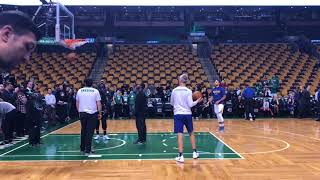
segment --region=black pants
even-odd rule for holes
[[[7,143],[12,142],[13,136],[14,126],[13,121],[15,120],[16,116],[16,110],[12,110],[12,111],[6,114],[5,117],[2,122],[1,128],[3,132],[4,138],[4,142]]]
[[[106,105],[106,109],[107,117],[108,115],[111,120],[113,117],[113,112],[112,107],[110,103],[107,103]]]
[[[144,142],[146,141],[146,135],[147,131],[146,133],[147,129],[146,128],[145,117],[146,116],[142,115],[137,114],[136,117],[136,125],[138,132],[138,137],[139,139],[137,140]]]
[[[56,108],[56,113],[58,116],[59,117],[58,120],[60,123],[65,123],[65,121],[68,115],[68,105],[66,104],[60,104],[62,105],[57,105]]]
[[[98,114],[97,113],[91,114],[80,112],[81,131],[81,142],[80,149],[81,151],[85,151],[86,153],[90,153],[91,151],[92,138],[94,133],[94,129],[95,129],[98,118]]]
[[[120,117],[122,117],[122,105],[120,104],[116,104],[114,105],[115,117],[116,119]]]
[[[51,106],[47,106],[46,109],[47,107],[46,111],[47,109],[47,116],[48,118],[47,117],[50,126],[52,126],[56,125],[56,110],[55,108]]]
[[[29,129],[29,144],[34,145],[39,144],[40,142],[40,137],[41,119],[41,113],[40,111],[36,109],[32,109],[29,115],[28,116],[28,120],[30,124]]]
[[[299,108],[298,106],[299,112],[299,118],[306,118],[308,114],[309,110],[308,104],[304,102],[300,102],[302,103],[299,103]]]
[[[25,132],[25,125],[24,127],[26,119],[26,114],[19,112],[17,112],[16,116],[15,129],[18,137],[19,136],[24,136]]]
[[[254,103],[253,99],[245,99],[245,107],[246,119],[249,119],[249,114],[250,112],[252,117],[255,121],[254,107]]]
[[[130,114],[129,113],[129,105],[123,105],[123,117],[128,118],[129,118]]]
[[[105,112],[102,116],[101,123],[103,131],[106,131],[107,127],[107,115]],[[97,134],[99,134],[99,131],[100,121],[98,118],[97,122],[96,129]]]

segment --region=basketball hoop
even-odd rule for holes
[[[87,43],[88,42],[84,39],[65,39],[61,41],[62,45],[67,48],[74,50],[78,47],[79,47]]]

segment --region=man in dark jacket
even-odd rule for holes
[[[133,144],[144,144],[146,141],[146,131],[145,115],[147,100],[144,92],[142,87],[139,84],[137,87],[137,93],[135,103],[135,109],[136,121],[136,125],[138,132],[138,140]]]
[[[249,114],[251,114],[251,116],[250,121],[254,121],[255,119],[254,108],[253,104],[254,106],[254,101],[255,91],[249,86],[247,86],[243,92],[242,95],[243,99],[244,97],[245,104],[246,120],[249,120]]]
[[[299,104],[300,105],[299,110],[299,118],[304,118],[308,116],[309,115],[310,99],[310,86],[309,86],[303,90],[302,91]]]

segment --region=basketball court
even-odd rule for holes
[[[147,119],[147,143],[139,145],[134,144],[138,137],[135,120],[108,120],[108,133],[110,140],[93,140],[94,155],[85,156],[80,150],[80,122],[76,121],[51,132],[42,135],[40,145],[35,147],[29,146],[27,138],[8,148],[0,149],[0,177],[5,180],[18,179],[57,179],[72,180],[85,179],[89,180],[100,179],[160,179],[195,179],[199,180],[206,179],[241,179],[246,180],[255,179],[293,179],[316,180],[320,179],[320,124],[312,119],[296,119],[292,118],[258,119],[254,122],[247,121],[243,119],[231,119],[225,118],[225,132],[219,133],[217,119],[206,119],[194,120],[194,126],[197,149],[200,155],[200,159],[192,159],[192,150],[188,133],[184,137],[184,163],[178,163],[173,159],[178,155],[177,142],[177,136],[173,132],[173,119]],[[55,19],[53,26],[46,29],[46,37],[38,42],[43,45],[58,45],[73,50],[87,43],[92,43],[96,42],[94,38],[77,39],[74,14],[65,6],[61,3],[53,1],[56,3],[39,6],[38,12],[45,11],[51,6],[51,18]],[[74,59],[77,55],[72,55],[68,60]],[[45,27],[45,22],[38,27]],[[37,21],[37,13],[33,18]]]
[[[94,155],[90,155],[89,158],[79,151],[80,141],[80,134],[50,134],[42,138],[43,145],[35,148],[28,145],[23,145],[14,149],[10,152],[6,152],[1,155],[1,160],[13,161],[17,161],[21,160],[25,161],[32,160],[98,160],[140,160],[149,159],[160,160],[173,159],[176,155],[177,148],[176,145],[176,135],[172,133],[158,133],[152,133],[148,134],[147,144],[141,145],[134,145],[133,143],[138,137],[136,133],[123,133],[109,134],[111,138],[110,140],[94,140],[93,145],[96,152]],[[242,157],[230,148],[213,134],[209,132],[198,132],[196,134],[198,145],[198,151],[203,154],[202,159],[241,159]],[[191,144],[186,140],[185,146],[188,150],[185,153],[187,158],[192,158]]]
[[[7,179],[15,179],[25,176],[34,179],[49,178],[69,179],[104,178],[117,179],[121,178],[138,179],[144,178],[149,179],[174,179],[178,178],[189,179],[199,178],[208,179],[251,179],[255,178],[268,179],[318,179],[320,175],[319,149],[320,143],[319,133],[320,128],[317,122],[311,120],[285,119],[266,119],[253,122],[237,119],[227,120],[225,133],[217,133],[217,121],[207,119],[195,121],[197,148],[200,154],[200,158],[196,160],[190,159],[192,150],[187,133],[185,137],[185,155],[186,159],[184,164],[176,163],[174,159],[177,153],[176,144],[176,137],[172,132],[173,123],[171,119],[163,120],[147,120],[147,143],[143,145],[133,145],[137,137],[134,120],[108,120],[108,130],[111,140],[107,141],[101,140],[97,141],[93,140],[93,146],[96,151],[94,155],[87,157],[79,153],[79,142],[80,123],[77,121],[43,136],[41,145],[33,148],[23,142],[8,150],[0,152],[2,169],[0,174]]]

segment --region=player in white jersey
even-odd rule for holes
[[[192,91],[186,87],[186,84],[188,80],[188,76],[186,74],[182,74],[179,78],[179,86],[174,89],[173,89],[170,102],[174,109],[174,132],[178,134],[178,146],[179,154],[177,158],[176,156],[176,161],[179,162],[183,163],[184,161],[183,150],[183,129],[185,125],[190,137],[190,141],[192,145],[193,153],[193,158],[196,159],[199,157],[199,152],[198,154],[196,150],[196,146],[195,137],[193,131],[193,127],[192,116],[191,107],[195,106],[198,103],[202,101],[202,98],[197,99],[199,100],[193,101],[192,96]]]
[[[91,148],[93,133],[94,135],[94,130],[98,121],[99,118],[101,118],[102,108],[101,103],[101,99],[99,91],[96,89],[91,87],[93,83],[91,79],[86,79],[85,82],[85,87],[82,88],[78,90],[76,97],[76,104],[79,114],[80,112],[81,130],[81,143],[80,148],[81,152],[85,152],[85,155],[89,155],[93,152]]]

